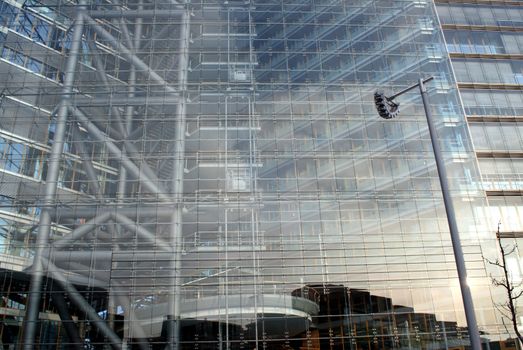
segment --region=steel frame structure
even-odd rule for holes
[[[50,275],[61,287],[76,306],[85,313],[87,318],[108,340],[114,349],[122,349],[125,341],[116,334],[112,326],[116,303],[129,305],[130,301],[121,296],[115,296],[118,286],[112,285],[109,294],[109,320],[102,319],[66,275],[66,271],[54,264],[65,249],[95,230],[102,224],[107,224],[114,241],[121,232],[114,224],[130,230],[159,249],[172,255],[171,285],[175,288],[169,299],[169,316],[172,321],[168,348],[177,350],[179,341],[180,299],[181,228],[182,222],[183,167],[184,141],[186,125],[185,114],[187,97],[188,47],[190,39],[190,9],[188,5],[174,1],[151,9],[145,9],[142,0],[136,2],[133,9],[115,2],[115,10],[99,9],[83,0],[69,11],[74,20],[70,29],[73,33],[65,71],[65,78],[59,103],[54,110],[56,117],[56,130],[51,151],[49,157],[44,201],[39,223],[35,255],[31,269],[31,281],[23,334],[23,349],[34,349],[41,298],[45,274]],[[174,149],[175,156],[173,160],[172,185],[167,188],[168,183],[160,183],[155,172],[138,151],[132,141],[132,133],[141,134],[144,126],[133,126],[135,107],[143,104],[144,98],[136,95],[140,75],[160,86],[165,93],[157,98],[159,104],[173,104],[176,108],[176,115],[173,119],[176,143]],[[59,173],[67,130],[72,124],[73,136],[82,156],[81,161],[90,184],[89,188],[92,196],[98,201],[115,208],[116,212],[98,212],[89,205],[89,213],[73,212],[65,217],[78,219],[91,218],[64,238],[50,240],[52,225],[64,218],[53,214],[53,209],[56,199]],[[82,42],[87,42],[92,54],[98,79],[110,94],[112,88],[109,75],[105,71],[100,56],[99,44],[93,38],[94,33],[114,50],[115,54],[121,55],[131,64],[126,94],[107,103],[105,96],[83,99],[87,104],[82,105],[81,90],[76,89],[77,66],[82,50]],[[166,28],[178,27],[179,43],[177,62],[177,81],[167,81],[138,56],[142,43],[143,20],[154,18],[177,18],[169,24],[165,24]],[[126,215],[125,202],[129,195],[129,179],[135,179],[139,185],[170,206],[171,233],[165,242],[137,221]],[[92,161],[85,150],[85,141],[80,134],[80,127],[93,139],[104,144],[112,156],[119,160],[118,196],[112,204],[108,203]],[[83,107],[109,106],[116,120],[116,130],[110,128],[109,133],[102,131],[96,121],[97,117]],[[83,348],[64,301],[59,297],[53,297],[62,321],[66,323],[66,332],[77,349]],[[97,19],[112,20],[112,25],[117,26],[123,35],[121,39],[116,38],[104,28]],[[133,325],[136,334],[143,337],[144,332],[139,326]],[[97,255],[110,263],[110,254]],[[147,99],[147,103],[154,104],[155,95]],[[143,340],[139,344],[142,349],[149,349]],[[81,260],[82,252],[75,252],[75,257]],[[93,279],[87,278],[84,282],[92,285]],[[126,108],[119,108],[118,98],[122,99],[121,105]],[[131,308],[127,317],[134,318]],[[135,28],[132,34],[129,29],[131,25]]]

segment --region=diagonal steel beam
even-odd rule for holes
[[[156,175],[142,157],[136,148],[127,138],[129,128],[127,123],[124,125],[122,116],[119,109],[115,105],[110,105],[113,113],[116,117],[119,133],[115,137],[122,138],[125,146],[122,151],[125,155],[126,152],[129,156],[137,159],[139,163],[139,168],[143,170],[146,175],[151,179],[156,180]],[[96,68],[97,75],[106,87],[109,93],[110,91],[109,83],[104,66],[99,56],[99,51],[92,37],[88,41],[89,46],[94,53],[93,57]],[[134,81],[129,84],[134,86]],[[132,71],[135,71],[134,66]]]
[[[142,48],[143,50],[147,49],[153,45],[155,39],[163,38],[166,35],[172,31],[172,26],[168,23],[166,23],[161,30],[157,33],[155,35],[152,39],[145,42]]]
[[[143,74],[144,74],[149,78],[155,81],[159,84],[164,87],[166,91],[177,95],[178,91],[171,86],[159,75],[146,64],[135,55],[131,50],[126,47],[113,36],[103,28],[95,21],[90,17],[88,15],[84,15],[85,22],[103,39],[111,43],[118,52],[123,56]]]
[[[130,128],[128,118],[129,111],[130,106],[127,106],[126,122],[124,125],[122,116],[119,110],[114,103],[106,102],[105,106],[110,106],[117,119],[120,135],[115,135],[123,140],[127,149],[128,149],[140,158],[140,154],[132,144],[128,142],[127,136]],[[109,83],[104,66],[98,54],[93,55],[97,74],[99,78],[104,84],[110,93]],[[154,179],[156,176],[146,163],[139,165],[147,172],[148,176]],[[92,38],[90,38],[88,44],[93,52],[100,53]],[[135,78],[129,82],[129,88],[134,90]],[[127,101],[132,100],[133,96],[128,94]],[[133,65],[132,72],[136,71]]]
[[[95,169],[90,158],[89,158],[85,148],[84,140],[80,133],[78,126],[74,125],[72,129],[72,137],[76,140],[75,144],[78,149],[82,161],[82,165],[88,177],[90,186],[89,187],[90,192],[100,201],[104,201],[103,191],[99,184],[99,180]],[[108,225],[108,230],[112,236],[116,236],[112,225]]]
[[[120,27],[120,29],[129,48],[133,48],[133,42],[130,34],[128,28],[127,24],[125,21],[124,17],[115,17],[117,18],[113,18],[119,23]],[[121,6],[119,1],[117,0],[113,0],[113,4]],[[111,10],[109,10],[102,10],[102,12],[107,12]]]
[[[122,341],[118,336],[106,323],[91,306],[71,283],[69,283],[67,279],[53,263],[49,261],[46,261],[47,268],[51,275],[61,286],[68,295],[72,302],[74,303],[85,313],[87,317],[98,330],[106,337],[107,337],[112,347],[117,350],[122,350]]]
[[[123,134],[114,130],[109,127],[109,137],[114,139],[118,139],[122,141],[124,145],[124,147],[121,151],[123,155],[126,155],[129,159],[134,158],[138,163],[136,166],[148,177],[160,186],[160,189],[162,189],[157,177],[156,173],[151,169],[149,165],[145,160],[141,153],[132,142],[128,139],[127,134],[124,125],[120,123],[122,130]],[[77,107],[75,108],[81,113],[92,122],[99,131],[101,129],[93,122],[92,118],[87,117],[87,114]],[[117,115],[120,115],[119,111]]]
[[[111,217],[111,212],[104,212],[88,221],[74,230],[66,236],[54,242],[53,242],[52,246],[57,249],[63,248],[75,241],[81,238],[87,234],[91,232],[101,225],[105,224]]]
[[[92,37],[88,38],[88,45],[90,49],[93,53],[93,59],[95,66],[96,70],[96,74],[103,83],[106,88],[108,93],[111,93],[108,80],[106,72],[103,64],[100,58],[100,53]],[[116,117],[117,124],[118,126],[119,132],[123,135],[125,131],[120,113],[117,107],[113,105],[109,105],[111,109]]]
[[[158,238],[152,233],[134,221],[130,219],[126,216],[118,213],[119,212],[112,212],[112,216],[114,220],[122,225],[129,230],[134,232],[143,238],[154,244],[158,246],[163,250],[168,252],[172,252],[173,250],[169,243],[162,240],[162,239]]]
[[[161,188],[158,187],[158,179],[152,179],[148,176],[135,164],[112,142],[108,136],[97,128],[84,114],[84,113],[77,108],[72,107],[71,109],[73,113],[78,120],[91,135],[99,141],[105,144],[109,152],[113,154],[130,173],[133,176],[137,179],[150,191],[156,194],[158,198],[165,201],[169,201],[170,199]]]
[[[69,338],[69,343],[65,346],[72,348],[76,350],[80,350],[84,349],[83,342],[80,336],[77,328],[74,321],[70,315],[68,306],[63,295],[62,290],[55,287],[53,289],[53,293],[51,297],[52,301],[56,308],[61,320],[61,323],[65,330],[68,338]]]

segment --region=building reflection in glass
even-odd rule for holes
[[[2,274],[2,342],[8,346],[20,345],[22,323],[33,331],[28,338],[45,349],[65,347],[163,348],[166,342],[188,349],[305,349],[458,348],[467,342],[448,233],[424,116],[418,99],[406,97],[398,123],[381,122],[376,116],[371,99],[377,84],[396,91],[424,76],[436,76],[435,88],[430,92],[446,162],[471,269],[470,279],[476,305],[480,305],[480,326],[493,340],[508,338],[493,306],[488,274],[481,262],[489,243],[479,214],[486,200],[456,86],[432,1],[349,0],[259,1],[194,1],[182,6],[176,1],[95,1],[85,9],[68,1],[48,2],[1,0],[0,45],[1,106],[0,133],[0,246]],[[43,290],[30,291],[27,275],[35,261],[42,262]],[[30,295],[40,295],[37,311],[25,316]],[[51,162],[52,146],[63,140],[58,162]],[[475,60],[465,60],[462,65],[477,67]],[[77,64],[72,71],[65,70],[65,62]],[[506,150],[513,151],[516,144],[506,143]],[[479,135],[484,128],[470,128]],[[488,64],[498,68],[497,59]]]

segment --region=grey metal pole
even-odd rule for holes
[[[118,188],[117,197],[120,202],[123,202],[125,198],[127,189],[127,171],[124,166],[120,166],[120,174],[118,182]],[[131,48],[136,55],[138,51],[141,43],[142,28],[143,18],[137,18],[135,23],[134,38]],[[131,65],[128,82],[128,93],[127,97],[131,100],[135,98],[136,86],[136,66]],[[125,135],[128,141],[129,134],[132,132],[134,106],[130,105],[127,105],[125,111]],[[143,1],[139,0],[139,4],[138,11],[143,11]]]
[[[467,281],[467,275],[464,257],[458,230],[453,203],[450,194],[447,174],[440,146],[439,145],[435,125],[432,116],[427,91],[425,87],[423,79],[419,79],[419,86],[429,130],[430,137],[434,153],[446,214],[449,227],[452,244],[463,302],[471,345],[473,350],[481,350],[481,342],[474,309],[472,297]]]
[[[174,260],[171,267],[172,271],[172,279],[173,291],[169,298],[168,307],[168,338],[166,350],[176,350],[180,348],[180,303],[182,279],[181,275],[182,261],[182,251],[183,193],[185,141],[186,115],[188,63],[190,32],[190,16],[188,11],[185,11],[181,18],[178,70],[178,88],[181,92],[180,99],[177,109],[175,127],[175,138],[173,176],[172,182],[173,196],[175,208],[171,220],[171,245],[174,249]]]
[[[44,267],[42,261],[42,257],[46,250],[49,242],[49,237],[51,230],[51,214],[48,209],[52,207],[55,198],[57,187],[60,166],[60,162],[64,145],[69,102],[73,88],[78,54],[80,49],[83,30],[83,13],[85,10],[86,0],[80,0],[74,25],[70,54],[67,60],[65,72],[65,78],[62,91],[62,96],[57,114],[56,123],[56,128],[53,143],[48,161],[48,167],[45,190],[45,196],[43,202],[43,209],[40,216],[39,227],[35,248],[35,253],[31,270],[31,279],[26,312],[23,325],[23,341],[22,345],[24,350],[33,350],[35,347],[35,339],[40,306],[41,294],[44,276]]]
[[[104,205],[100,205],[96,204],[86,206],[78,205],[73,208],[50,208],[50,210],[53,220],[60,222],[60,221],[75,218],[91,218],[103,214],[108,211],[113,212],[117,212],[126,216],[136,218],[154,217],[157,218],[166,218],[171,217],[174,209],[174,205],[167,204],[163,207],[160,208],[148,205],[144,205],[141,207],[134,206],[130,207],[124,207],[117,204],[105,203]]]

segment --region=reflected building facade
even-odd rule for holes
[[[378,119],[373,103],[373,93],[378,87],[392,93],[416,82],[420,77],[435,76],[429,90],[459,223],[482,341],[486,346],[508,349],[515,348],[494,304],[504,295],[491,285],[490,274],[499,274],[483,260],[497,255],[494,230],[484,187],[486,175],[482,152],[477,130],[488,130],[491,120],[472,113],[469,95],[494,94],[496,89],[468,90],[459,65],[473,65],[476,58],[453,50],[451,38],[465,36],[448,21],[453,5],[438,3],[441,27],[434,2],[413,0],[237,1],[70,1],[4,0],[0,2],[1,78],[0,161],[0,236],[2,287],[2,345],[43,348],[230,349],[465,349],[469,342],[443,203],[422,104],[417,91],[401,97],[401,116],[392,122]],[[506,97],[518,107],[518,81]],[[493,56],[479,63],[503,65],[505,56]],[[508,130],[517,132],[517,111]]]

